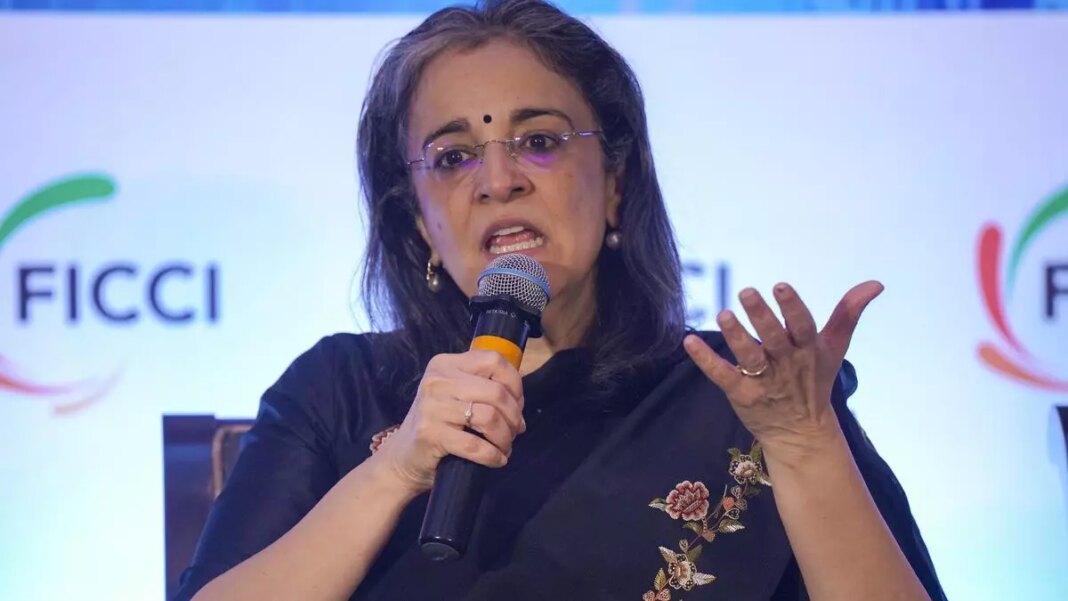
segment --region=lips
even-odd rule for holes
[[[530,250],[537,248],[543,245],[545,241],[544,235],[529,222],[514,220],[503,220],[494,223],[487,228],[483,236],[483,249],[492,255],[497,255]]]

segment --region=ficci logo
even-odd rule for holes
[[[1068,216],[1068,187],[1041,203],[1017,234],[1008,257],[1007,270],[1003,270],[1002,259],[1005,251],[1001,227],[997,224],[988,224],[981,230],[978,247],[978,273],[982,299],[988,316],[1000,338],[1000,344],[984,341],[979,344],[978,353],[980,360],[992,370],[1015,381],[1051,391],[1068,393],[1068,381],[1043,373],[1038,366],[1039,361],[1014,333],[1006,313],[1006,300],[1011,297],[1015,287],[1020,263],[1026,249],[1058,218]],[[1057,314],[1058,300],[1068,299],[1068,255],[1059,262],[1050,259],[1043,264],[1043,317],[1051,323],[1062,317]]]
[[[34,258],[17,263],[12,279],[17,322],[24,328],[49,317],[35,316],[34,308],[52,304],[60,306],[62,311],[46,312],[54,320],[61,313],[66,327],[73,328],[88,318],[107,326],[128,328],[147,318],[178,327],[198,322],[214,325],[220,318],[220,270],[217,264],[195,265],[187,261],[171,261],[158,265],[146,266],[135,260],[116,260],[97,265],[87,265],[72,259],[62,262],[51,259]],[[15,233],[43,216],[64,208],[83,207],[112,200],[117,190],[113,178],[100,174],[85,174],[53,181],[23,198],[0,220],[0,252]],[[0,349],[0,393],[49,400],[55,414],[70,414],[104,397],[118,380],[121,369],[105,377],[67,383],[40,382],[25,376],[15,363],[4,356],[5,349]],[[169,289],[199,287],[202,301],[193,305],[167,301]],[[114,290],[111,284],[121,282]]]

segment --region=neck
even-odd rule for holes
[[[519,373],[525,376],[541,367],[558,351],[579,346],[595,317],[596,298],[592,275],[586,284],[573,294],[567,294],[564,290],[549,304],[542,316],[542,325],[543,335],[538,338],[532,338],[527,341]]]

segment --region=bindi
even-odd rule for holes
[[[483,115],[482,119],[484,123],[488,124],[492,122],[492,116],[488,114],[484,114],[486,115]]]

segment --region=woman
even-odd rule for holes
[[[756,290],[744,289],[739,298],[763,344],[758,344],[729,310],[717,317],[722,332],[687,334],[684,326],[678,257],[653,167],[640,89],[624,60],[587,27],[545,3],[516,0],[439,11],[398,42],[380,64],[365,102],[359,133],[359,164],[371,222],[365,286],[369,307],[397,328],[391,333],[330,336],[302,355],[263,397],[259,415],[227,486],[216,503],[178,598],[205,601],[228,599],[939,599],[944,597],[900,487],[844,405],[856,382],[843,358],[861,310],[882,290],[876,281],[849,290],[822,331],[790,285],[773,290],[786,322],[782,325]],[[466,302],[476,291],[476,276],[494,256],[510,252],[527,253],[546,266],[554,296],[543,316],[544,337],[530,340],[518,371],[494,352],[466,351],[471,334]],[[416,540],[437,464],[448,453],[492,468],[467,555],[457,562],[433,563],[421,554]]]

